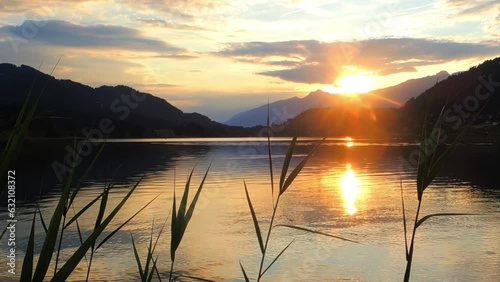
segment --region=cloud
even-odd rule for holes
[[[140,31],[131,28],[113,25],[79,25],[64,21],[58,20],[38,21],[26,20],[20,26],[10,25],[0,27],[0,34],[9,37],[20,40],[27,40],[37,42],[46,45],[76,48],[110,49],[151,52],[170,53],[175,53],[183,50],[163,41],[143,36]]]
[[[489,33],[492,37],[500,38],[500,1],[496,0],[488,1],[478,1],[456,0],[447,0],[446,3],[447,6],[453,9],[453,13],[451,14],[450,18],[456,21],[465,19],[469,20],[473,20],[477,21],[477,25],[483,26],[484,30]]]
[[[184,30],[193,31],[204,31],[209,29],[199,26],[184,24],[180,24],[169,21],[158,19],[153,18],[149,19],[138,18],[133,21],[140,23],[141,24],[150,25],[148,26],[162,27],[168,29]]]
[[[326,65],[305,65],[294,68],[274,71],[261,72],[259,74],[276,77],[289,81],[303,83],[317,83],[328,84],[332,83],[332,78],[338,76],[338,70],[334,68],[329,67]]]
[[[235,1],[223,0],[123,0],[122,2],[131,7],[133,7],[142,11],[150,11],[167,15],[176,19],[187,20],[193,20],[200,17],[209,16],[213,18],[216,17],[223,17],[226,13],[228,8],[231,8]]]
[[[172,54],[162,54],[150,56],[150,57],[157,58],[173,59],[178,60],[186,60],[195,59],[199,57],[183,51],[180,51]]]
[[[243,61],[258,63],[262,65],[269,66],[270,70],[258,74],[280,78],[288,81],[306,83],[333,83],[341,73],[343,66],[356,66],[358,70],[369,71],[377,75],[385,75],[404,72],[415,72],[417,67],[473,58],[498,56],[500,52],[500,42],[494,41],[479,43],[471,43],[413,38],[388,38],[384,39],[373,39],[355,42],[323,42],[312,40],[297,41],[267,42],[228,43],[225,48],[214,54],[217,56],[228,57],[238,61]],[[288,65],[278,63],[284,60],[294,61]],[[280,70],[275,68],[281,66]]]
[[[137,87],[151,87],[166,88],[179,87],[179,85],[174,84],[156,83],[146,83],[141,84],[133,84],[130,86]]]
[[[448,6],[456,8],[458,11],[455,15],[474,15],[479,16],[484,13],[488,13],[497,9],[500,9],[500,1],[495,0],[491,1],[480,1],[458,0],[447,0],[446,3]]]

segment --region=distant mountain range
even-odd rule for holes
[[[500,57],[487,61],[466,71],[455,73],[447,78],[440,81],[416,97],[410,99],[402,107],[396,108],[366,106],[364,103],[346,103],[332,107],[324,107],[308,110],[289,120],[280,127],[279,135],[320,136],[327,136],[331,137],[350,136],[354,138],[382,138],[406,136],[409,142],[419,138],[423,125],[427,124],[430,129],[443,110],[442,132],[446,138],[457,134],[459,128],[463,126],[474,117],[473,127],[469,130],[469,138],[483,142],[499,142],[500,136]],[[382,93],[388,89],[380,89]],[[408,81],[409,85],[414,81]],[[450,142],[450,138],[444,141]],[[396,89],[401,86],[394,86]]]
[[[394,86],[376,90],[356,96],[361,100],[356,100],[357,103],[369,104],[375,107],[397,107],[402,105],[411,98],[415,97],[430,88],[438,82],[449,77],[448,71],[441,71],[435,75],[409,80]],[[288,99],[275,102],[269,104],[269,108],[271,123],[282,123],[292,118],[309,109],[339,106],[344,104],[353,102],[353,97],[349,95],[336,95],[318,90],[302,98],[295,97]],[[249,127],[267,124],[267,119],[268,105],[265,105],[237,114],[224,123],[228,125]]]
[[[94,88],[69,80],[59,80],[28,66],[23,65],[18,67],[13,64],[0,64],[0,130],[4,133],[12,128],[20,108],[27,96],[31,91],[31,104],[41,94],[37,110],[37,119],[32,123],[32,134],[38,137],[55,137],[80,136],[83,129],[88,128],[97,128],[102,119],[109,118],[116,128],[107,137],[144,137],[167,136],[218,136],[237,135],[248,136],[248,132],[240,128],[233,128],[213,121],[203,115],[196,113],[184,113],[163,99],[154,96],[150,94],[140,92],[126,86],[103,86]]]
[[[500,133],[500,57],[450,76],[444,71],[436,75],[407,81],[398,85],[359,95],[334,95],[318,90],[301,99],[296,97],[269,104],[271,123],[280,126],[280,130],[273,133],[277,136],[345,136],[360,137],[415,136],[419,134],[423,124],[433,122],[446,104],[443,128],[449,132],[454,132],[469,119],[476,116],[475,133],[484,134]],[[68,80],[59,80],[25,65],[0,64],[0,141],[5,138],[15,123],[18,113],[28,94],[31,93],[30,104],[40,97],[35,120],[30,128],[30,137],[83,137],[84,130],[99,128],[104,120],[111,122],[113,130],[104,136],[111,138],[193,136],[199,137],[256,136],[261,132],[262,126],[249,127],[258,124],[265,124],[268,111],[267,105],[237,115],[227,123],[243,125],[248,127],[224,125],[213,121],[199,113],[184,113],[163,99],[138,91],[126,86],[103,86],[94,88]],[[397,108],[394,102],[404,105]],[[481,115],[475,115],[482,108]]]

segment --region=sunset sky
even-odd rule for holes
[[[387,1],[312,1],[282,0],[278,1],[206,0],[113,0],[78,1],[0,0],[0,62],[29,65],[49,73],[59,57],[61,61],[54,74],[55,78],[67,78],[92,86],[124,84],[166,99],[186,112],[196,111],[222,122],[239,111],[272,101],[306,94],[317,89],[324,89],[338,92],[363,91],[394,85],[408,79],[432,75],[443,69],[451,73],[464,70],[483,61],[500,55],[500,1],[447,1],[443,0],[401,1],[391,4]]]

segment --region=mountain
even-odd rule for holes
[[[413,141],[420,136],[423,124],[427,122],[428,128],[431,128],[443,110],[442,130],[446,137],[456,135],[460,128],[474,117],[473,125],[469,131],[469,138],[478,138],[484,142],[498,142],[500,131],[500,57],[485,62],[466,71],[455,73],[426,90],[418,96],[407,101],[403,106],[398,108],[376,107],[362,103],[341,104],[333,107],[326,107],[308,110],[289,120],[282,126],[281,135],[319,136],[339,137],[348,136],[359,138],[380,138],[407,137],[407,141]]]
[[[25,65],[18,67],[11,64],[0,64],[0,87],[2,91],[0,95],[0,133],[10,130],[15,121],[18,113],[28,94],[31,93],[31,104],[40,95],[37,111],[37,118],[32,124],[32,135],[39,137],[57,137],[80,136],[85,128],[99,128],[100,122],[104,119],[110,119],[115,128],[108,137],[146,137],[169,136],[209,136],[248,135],[244,130],[227,126],[213,121],[203,115],[196,113],[184,113],[163,99],[159,98],[147,93],[143,93],[126,86],[103,86],[94,88],[69,80],[60,80]]]
[[[340,95],[332,95],[326,92],[319,90],[310,93],[307,97],[302,98],[295,97],[288,99],[282,100],[269,104],[270,120],[271,124],[275,123],[280,124],[291,118],[292,118],[304,111],[313,108],[320,107],[323,105],[333,105],[342,100],[341,99]],[[224,123],[228,125],[250,127],[260,125],[265,125],[267,121],[268,105],[264,105],[259,107],[243,112],[232,117],[232,118]]]
[[[409,100],[401,109],[405,119],[410,123],[417,124],[422,123],[425,116],[437,117],[444,107],[444,124],[445,128],[455,130],[473,117],[479,115],[476,119],[476,123],[481,123],[486,127],[497,121],[500,117],[500,56],[494,59],[488,60],[477,66],[471,67],[469,70],[455,73],[445,80],[441,81],[431,88],[427,90],[417,97]]]
[[[391,87],[380,89],[363,94],[359,96],[363,103],[367,103],[373,106],[393,107],[402,105],[411,98],[416,96],[431,87],[439,80],[445,79],[450,75],[446,72],[442,71],[434,75],[416,79],[412,79]],[[271,123],[282,123],[289,119],[294,117],[309,109],[327,107],[353,102],[351,95],[336,95],[318,90],[302,98],[295,97],[288,99],[275,102],[269,104],[269,109],[271,116]],[[259,125],[265,125],[267,121],[268,104],[237,114],[224,123],[228,125],[249,127]]]
[[[372,91],[367,93],[371,95],[374,100],[372,105],[377,106],[386,106],[388,102],[394,106],[401,106],[409,100],[419,95],[428,89],[432,87],[437,83],[446,79],[451,75],[445,71],[441,71],[434,75],[428,76],[416,79],[411,79],[397,85]],[[378,102],[374,102],[378,100]]]

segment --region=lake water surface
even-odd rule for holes
[[[146,174],[138,188],[107,230],[112,230],[161,192],[157,199],[96,252],[92,266],[90,281],[137,281],[139,277],[131,242],[132,234],[144,261],[153,223],[155,237],[166,219],[167,224],[157,246],[159,272],[166,278],[170,267],[170,220],[174,183],[180,198],[189,171],[197,164],[192,185],[193,193],[212,159],[213,163],[199,202],[178,251],[175,272],[218,281],[243,281],[239,263],[243,264],[250,276],[255,277],[260,261],[260,252],[243,186],[245,180],[263,232],[267,230],[272,210],[272,200],[266,142],[259,139],[180,139],[154,140],[125,140],[107,145],[85,187],[81,190],[75,203],[76,212],[100,193],[106,183],[113,175],[117,184],[111,191],[109,212],[141,176]],[[281,200],[275,224],[294,225],[355,240],[358,244],[277,226],[272,233],[267,264],[293,239],[293,244],[266,274],[263,281],[402,281],[406,263],[405,257],[400,185],[403,186],[408,217],[413,218],[417,204],[415,176],[416,169],[403,163],[417,147],[413,144],[389,142],[381,140],[355,140],[333,139],[319,148]],[[479,215],[432,218],[418,229],[412,272],[412,281],[500,281],[500,185],[493,175],[474,156],[488,150],[488,146],[480,145],[462,150],[467,156],[452,159],[424,194],[421,216],[432,213],[475,213]],[[17,240],[20,246],[17,261],[19,274],[35,203],[28,195],[18,216]],[[273,160],[276,185],[290,138],[275,138],[272,143]],[[46,222],[57,203],[58,195],[56,188],[45,191],[39,203]],[[63,243],[63,260],[79,246],[78,234],[74,225],[65,235]],[[51,173],[50,169],[17,168],[18,175],[40,183],[40,175]],[[316,141],[312,139],[302,139],[292,160],[293,167],[306,155]],[[79,222],[84,237],[90,235],[98,205]],[[84,281],[87,267],[84,259],[70,279]],[[37,224],[36,249],[40,250],[43,240],[41,224]],[[18,280],[7,273],[7,266],[2,262],[0,278]],[[4,206],[0,215],[3,223],[7,219]],[[6,239],[2,238],[0,248],[7,250]],[[40,184],[31,190],[38,191]]]

